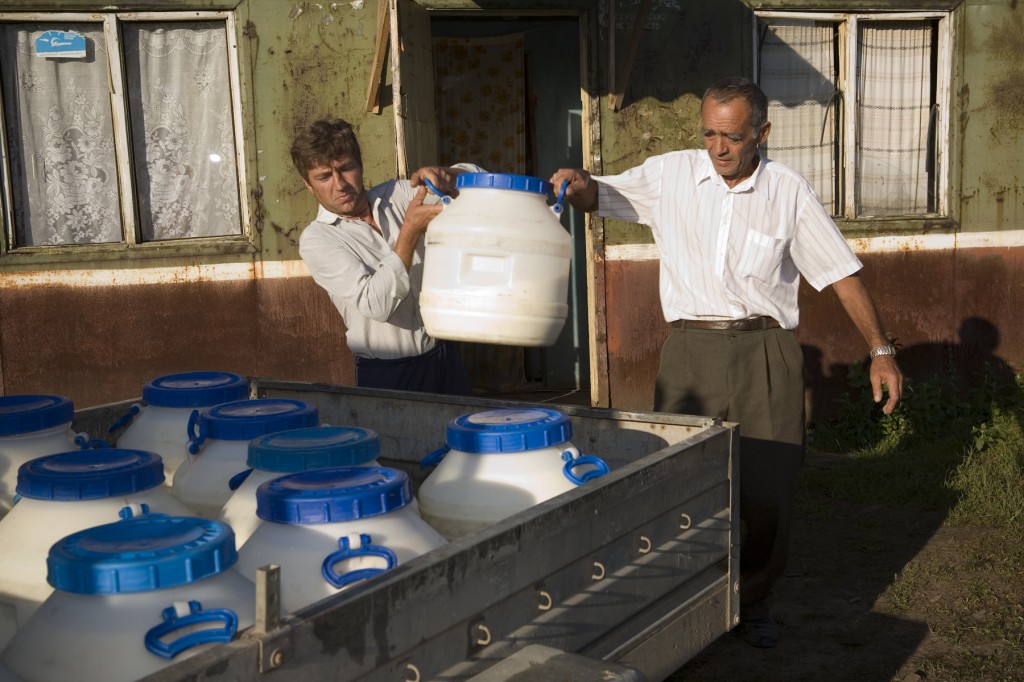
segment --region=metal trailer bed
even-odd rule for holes
[[[261,570],[256,589],[257,623],[228,644],[219,645],[146,678],[147,682],[215,680],[227,682],[269,681],[384,680],[390,681],[469,680],[533,644],[632,669],[649,681],[662,680],[739,621],[738,440],[736,425],[701,417],[615,411],[545,403],[571,416],[574,445],[585,453],[600,455],[612,472],[465,538],[460,538],[355,587],[291,614],[277,614],[277,567]],[[525,407],[528,403],[252,379],[252,397],[291,398],[318,406],[321,423],[375,429],[382,444],[380,463],[409,472],[415,491],[428,473],[417,466],[423,457],[443,444],[448,420],[470,412],[503,407]],[[74,428],[102,436],[133,400],[80,410]]]

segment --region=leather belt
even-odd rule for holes
[[[758,316],[756,317],[733,320],[676,320],[671,323],[673,328],[682,329],[711,330],[742,331],[751,331],[771,329],[780,327],[780,322],[769,316]]]

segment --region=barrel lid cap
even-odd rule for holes
[[[237,559],[234,533],[226,523],[193,517],[177,517],[160,514],[150,514],[90,528],[66,536],[51,547],[47,560],[47,580],[55,589],[82,594],[109,594],[145,592],[189,584],[219,574],[234,565]]]
[[[49,501],[79,501],[110,498],[133,494],[159,486],[165,479],[164,468],[161,456],[149,451],[119,448],[104,448],[72,451],[43,456],[30,460],[18,468],[16,491],[21,497]]]
[[[468,453],[487,454],[521,452],[543,448],[564,443],[572,437],[572,425],[567,415],[555,410],[537,407],[498,409],[466,414],[452,420],[448,423],[446,444],[450,449]]]
[[[20,435],[71,423],[74,417],[74,406],[70,399],[62,396],[35,394],[0,396],[0,436]]]
[[[205,407],[245,398],[249,391],[249,384],[246,378],[238,374],[228,372],[208,371],[198,371],[166,375],[149,380],[143,385],[142,399],[150,405],[169,408]]]
[[[487,173],[462,173],[456,177],[456,189],[473,188],[485,188],[522,191],[548,195],[552,190],[552,185],[543,179],[531,176],[509,174]]]
[[[274,472],[289,473],[315,469],[362,465],[375,460],[380,454],[380,443],[377,433],[369,429],[349,426],[314,426],[271,433],[252,440],[248,446],[247,466],[257,469]]]
[[[413,498],[408,476],[402,471],[385,467],[340,467],[313,470],[286,475],[263,483],[257,490],[257,516],[266,521],[297,525],[309,525],[351,521],[376,516],[400,509],[410,503]]]
[[[226,440],[251,440],[267,434],[285,430],[315,426],[319,420],[317,408],[302,401],[272,398],[234,401],[218,405],[201,410],[199,420],[205,424],[207,438]]]

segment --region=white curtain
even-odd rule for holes
[[[10,153],[10,172],[15,220],[15,241],[17,246],[99,243],[120,241],[122,233],[110,98],[108,92],[107,60],[101,24],[61,24],[15,23],[0,26],[0,74],[2,78],[5,121]],[[52,29],[77,32],[86,38],[87,49],[85,58],[58,59],[35,56],[35,38]]]
[[[175,24],[125,23],[123,33],[127,87],[133,139],[132,147],[138,195],[141,235],[144,241],[239,234],[241,227],[225,30],[223,22],[211,23]]]
[[[836,204],[838,179],[837,164],[837,109],[841,104],[837,95],[835,53],[837,30],[835,23],[804,20],[772,20],[770,24],[762,25],[759,83],[769,99],[769,120],[772,124],[766,150],[768,158],[784,163],[797,170],[809,180],[826,209],[836,215],[840,210]]]
[[[928,138],[932,96],[931,65],[933,45],[931,22],[923,21],[881,21],[861,22],[858,30],[856,189],[857,213],[862,216],[880,216],[918,214],[929,212],[929,149]]]
[[[224,22],[122,23],[122,40],[131,134],[131,156],[135,189],[119,188],[109,86],[107,47],[101,23],[12,23],[0,25],[0,69],[10,160],[16,246],[121,242],[123,235],[119,190],[125,190],[136,205],[142,241],[239,234],[241,227],[225,28]],[[34,40],[48,30],[73,31],[85,36],[87,48],[85,58],[48,58],[35,55]]]

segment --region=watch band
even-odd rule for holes
[[[891,344],[886,344],[872,349],[869,354],[871,358],[884,355],[892,356],[896,355],[896,348]]]

